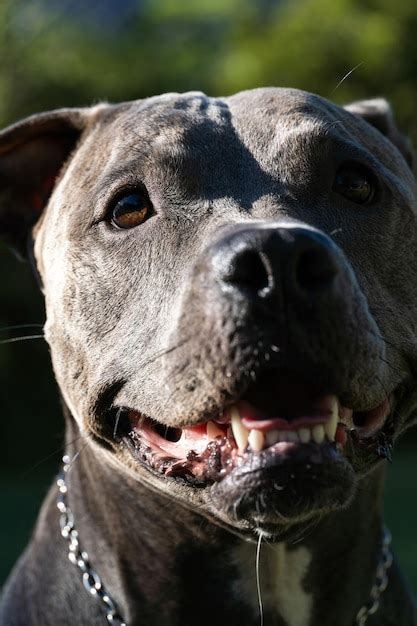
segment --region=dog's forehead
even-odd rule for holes
[[[366,121],[319,96],[298,90],[282,88],[263,88],[242,92],[226,98],[211,98],[199,92],[158,96],[110,108],[104,118],[106,124],[100,124],[95,135],[103,145],[102,156],[108,171],[118,163],[138,157],[145,166],[150,163],[179,171],[184,166],[187,172],[203,170],[208,163],[212,176],[229,172],[229,177],[237,177],[239,164],[248,176],[248,167],[261,168],[274,176],[279,174],[276,166],[295,171],[301,165],[316,161],[318,156],[326,153],[327,146],[347,144],[373,155],[381,163],[399,170],[403,169],[403,160],[390,143]]]
[[[349,116],[343,109],[317,96],[305,92],[289,89],[269,88],[248,91],[224,98],[211,98],[199,92],[192,92],[184,94],[168,94],[133,103],[111,114],[119,137],[128,141],[132,138],[150,142],[152,146],[168,150],[180,145],[184,148],[203,149],[205,145],[221,134],[224,142],[235,131],[248,148],[258,149],[264,142],[297,129],[300,133],[326,133],[330,123],[339,118]],[[191,133],[195,143],[189,142]]]

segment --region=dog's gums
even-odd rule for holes
[[[275,457],[281,464],[284,458],[293,463],[298,458],[300,449],[303,448],[302,460],[304,464],[317,455],[318,448],[331,447],[338,455],[346,455],[345,445],[349,439],[373,440],[383,427],[390,412],[391,400],[388,396],[383,402],[371,410],[358,412],[343,406],[335,395],[323,395],[316,398],[307,409],[296,415],[268,416],[247,402],[242,401],[232,405],[215,418],[199,424],[183,428],[164,426],[134,410],[127,411],[128,430],[123,439],[138,460],[165,476],[184,479],[197,486],[206,486],[219,481],[236,468],[242,465],[252,454],[265,454],[270,458]]]

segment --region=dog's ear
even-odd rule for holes
[[[36,223],[47,203],[60,171],[92,117],[92,109],[81,109],[63,109],[31,116],[11,126],[0,132],[0,237],[20,256],[25,258],[28,235],[32,226]]]
[[[397,147],[405,159],[410,168],[414,171],[415,163],[415,154],[411,143],[406,136],[401,133],[397,127],[392,109],[389,103],[384,98],[378,98],[374,99],[354,102],[346,106],[345,109],[354,114],[360,116],[382,133],[385,136]]]

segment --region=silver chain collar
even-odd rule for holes
[[[60,513],[60,521],[61,535],[68,543],[69,550],[68,557],[71,563],[77,566],[82,573],[82,580],[84,587],[89,594],[99,600],[102,604],[106,612],[106,618],[108,623],[114,626],[128,626],[119,613],[116,604],[106,590],[99,575],[92,567],[89,561],[88,553],[80,547],[78,532],[75,527],[74,518],[72,511],[67,502],[67,493],[68,489],[65,477],[70,467],[71,460],[69,456],[65,455],[62,460],[63,464],[62,470],[59,475],[57,481],[58,490],[57,507]]]
[[[60,513],[60,521],[61,535],[68,542],[69,548],[68,557],[71,563],[78,567],[82,573],[82,580],[84,587],[89,594],[99,600],[105,608],[107,622],[114,626],[128,626],[118,612],[116,604],[106,590],[99,575],[90,565],[88,553],[82,550],[79,542],[78,533],[75,527],[74,517],[67,501],[67,495],[68,489],[65,477],[70,467],[71,460],[67,454],[62,458],[63,464],[62,470],[58,476],[57,482],[58,490],[57,507]],[[372,587],[368,603],[361,608],[355,617],[355,626],[365,626],[369,616],[374,614],[379,610],[381,596],[387,587],[388,583],[388,571],[392,564],[393,558],[390,547],[391,541],[391,535],[388,529],[384,526],[382,546],[374,583]]]
[[[380,556],[376,571],[375,579],[371,590],[369,602],[361,608],[357,614],[355,624],[358,626],[365,626],[369,616],[375,614],[378,610],[380,606],[380,599],[388,584],[388,571],[393,562],[393,556],[390,547],[392,538],[389,530],[384,525],[382,544]]]

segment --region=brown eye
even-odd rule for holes
[[[369,204],[375,196],[376,188],[376,182],[372,173],[364,167],[352,164],[354,165],[343,165],[336,174],[333,186],[333,190],[354,203],[362,205]]]
[[[121,229],[128,229],[133,228],[143,223],[152,213],[152,205],[146,194],[137,192],[130,192],[118,199],[111,212],[111,220],[112,224]]]

